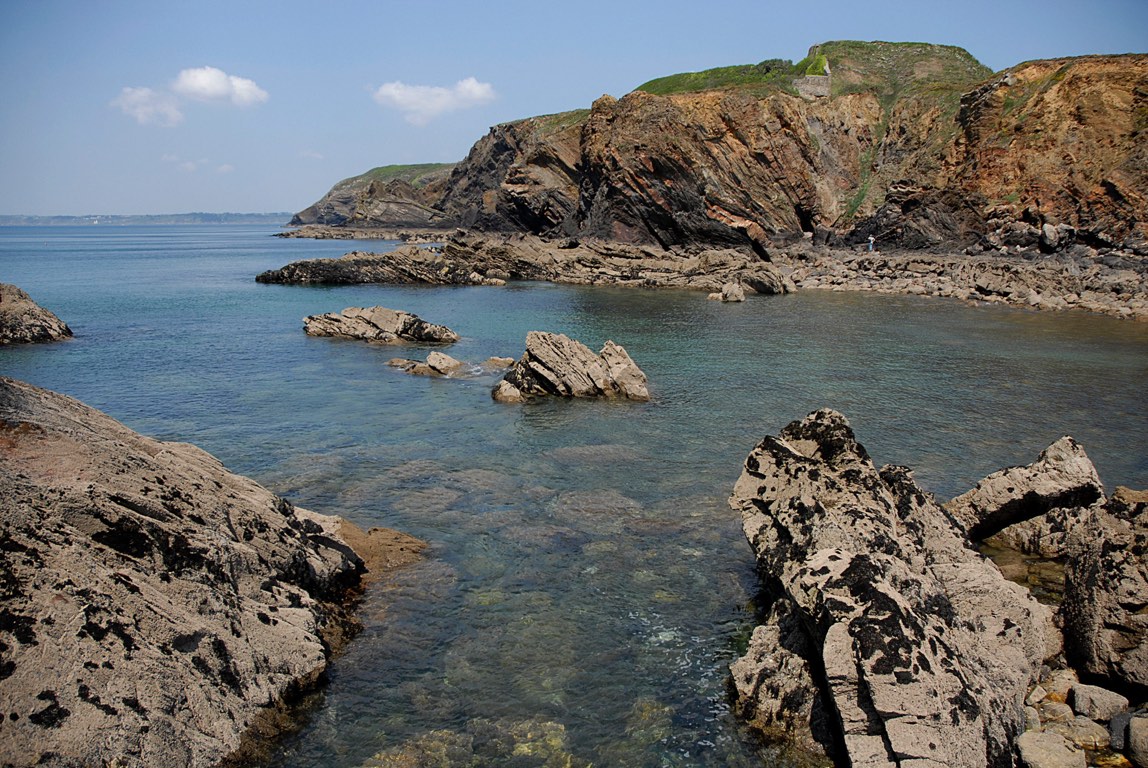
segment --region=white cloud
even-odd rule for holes
[[[407,121],[416,125],[424,125],[444,113],[473,107],[492,102],[497,96],[491,84],[479,82],[472,76],[456,83],[453,87],[418,85],[408,85],[398,81],[383,84],[374,92],[374,98],[381,106],[394,108],[401,112]]]
[[[216,169],[216,172],[220,174],[225,174],[233,172],[235,169],[233,165],[227,163],[219,165]]]
[[[119,96],[110,103],[119,108],[127,115],[137,120],[141,125],[154,124],[169,127],[179,124],[184,118],[175,99],[169,94],[158,92],[146,87],[124,87]]]
[[[324,160],[324,155],[317,151],[308,149],[300,152],[300,156],[307,159],[320,160]]]
[[[252,80],[231,75],[215,67],[205,67],[185,69],[181,71],[172,85],[172,90],[176,93],[199,101],[229,101],[236,106],[247,106],[268,101],[269,95]]]
[[[230,75],[215,67],[206,66],[201,68],[183,69],[171,85],[170,90],[157,90],[147,87],[124,87],[118,97],[110,103],[141,124],[154,124],[172,128],[184,120],[181,98],[201,101],[225,101],[242,108],[269,100],[269,94],[250,79]]]

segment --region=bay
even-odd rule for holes
[[[360,766],[377,753],[435,733],[471,734],[485,721],[520,723],[536,718],[564,726],[571,753],[599,765],[749,765],[783,758],[750,740],[728,711],[725,671],[753,624],[756,580],[752,555],[725,500],[754,442],[821,406],[843,411],[876,462],[911,465],[920,484],[945,500],[1003,466],[1027,463],[1064,433],[1081,441],[1108,486],[1148,487],[1148,325],[1077,313],[1041,313],[923,298],[809,291],[724,305],[693,292],[518,284],[501,287],[351,286],[333,288],[259,285],[254,275],[297,259],[392,248],[396,243],[278,239],[265,225],[182,226],[0,228],[0,281],[17,284],[71,325],[77,338],[55,345],[0,348],[0,373],[74,396],[152,437],[193,442],[300,506],[413,533],[430,542],[429,558],[365,597],[365,631],[332,668],[330,686],[312,703],[301,733],[285,740],[272,762],[289,766]],[[413,312],[463,335],[447,352],[464,361],[521,354],[528,330],[560,331],[597,349],[609,338],[625,347],[650,377],[651,403],[542,402],[510,407],[490,401],[494,377],[459,380],[415,378],[385,366],[389,357],[424,357],[430,346],[386,347],[306,337],[304,315],[377,304]]]

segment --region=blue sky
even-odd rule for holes
[[[1102,53],[1148,52],[1148,0],[1010,0],[951,2],[864,0],[810,2],[661,0],[647,3],[593,0],[559,3],[508,0],[396,2],[259,1],[5,0],[0,11],[0,214],[69,214],[297,211],[312,203],[337,181],[383,164],[458,161],[492,124],[587,106],[602,93],[620,96],[652,77],[778,57],[799,60],[811,45],[831,39],[918,41],[962,46],[995,71],[1031,59]]]

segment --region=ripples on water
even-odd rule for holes
[[[375,754],[440,731],[462,734],[484,722],[548,721],[564,726],[570,753],[598,765],[673,766],[784,764],[783,758],[755,746],[732,720],[725,698],[726,668],[752,625],[756,584],[751,553],[725,500],[753,443],[818,406],[844,411],[876,462],[912,465],[920,485],[947,499],[998,468],[1028,462],[1063,433],[1081,439],[1106,483],[1148,487],[1148,326],[1081,314],[1043,314],[917,298],[810,292],[725,306],[690,292],[592,289],[536,284],[464,288],[366,286],[315,288],[257,285],[253,275],[299,258],[335,256],[362,244],[270,238],[266,229],[234,226],[0,230],[0,280],[16,283],[70,324],[78,337],[64,344],[0,350],[0,372],[77,397],[149,435],[194,442],[301,506],[407,531],[430,541],[430,557],[366,596],[366,631],[337,662],[301,733],[285,742],[273,764],[300,768],[367,765]],[[494,404],[488,395],[495,377],[467,381],[419,379],[385,367],[390,356],[423,356],[428,348],[392,349],[304,336],[302,316],[375,303],[412,312],[463,334],[449,354],[467,361],[521,354],[527,330],[561,331],[596,348],[609,338],[623,345],[650,376],[652,403],[542,402],[519,407]]]

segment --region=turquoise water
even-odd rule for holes
[[[301,733],[286,740],[273,763],[287,767],[359,766],[381,751],[437,731],[464,732],[479,719],[521,721],[536,717],[565,726],[570,752],[597,765],[690,766],[765,764],[782,759],[748,739],[727,711],[725,671],[753,620],[754,561],[725,500],[754,442],[820,406],[845,412],[876,462],[909,464],[921,486],[947,499],[998,468],[1028,462],[1063,433],[1081,440],[1107,485],[1148,486],[1148,325],[1083,314],[1044,314],[920,298],[814,292],[721,305],[697,293],[516,284],[505,287],[292,287],[255,284],[254,274],[296,260],[394,244],[277,239],[263,226],[104,228],[0,228],[0,281],[17,284],[69,323],[77,337],[63,344],[0,349],[0,373],[77,397],[150,436],[194,442],[298,505],[412,533],[430,542],[429,559],[366,596],[365,632],[337,662]],[[462,340],[444,351],[465,361],[521,354],[527,330],[561,331],[596,348],[610,338],[624,346],[650,377],[651,403],[543,402],[515,407],[491,402],[492,377],[464,381],[412,377],[384,365],[392,356],[423,357],[429,347],[390,348],[306,337],[300,319],[308,314],[376,304],[406,310],[460,332]]]

